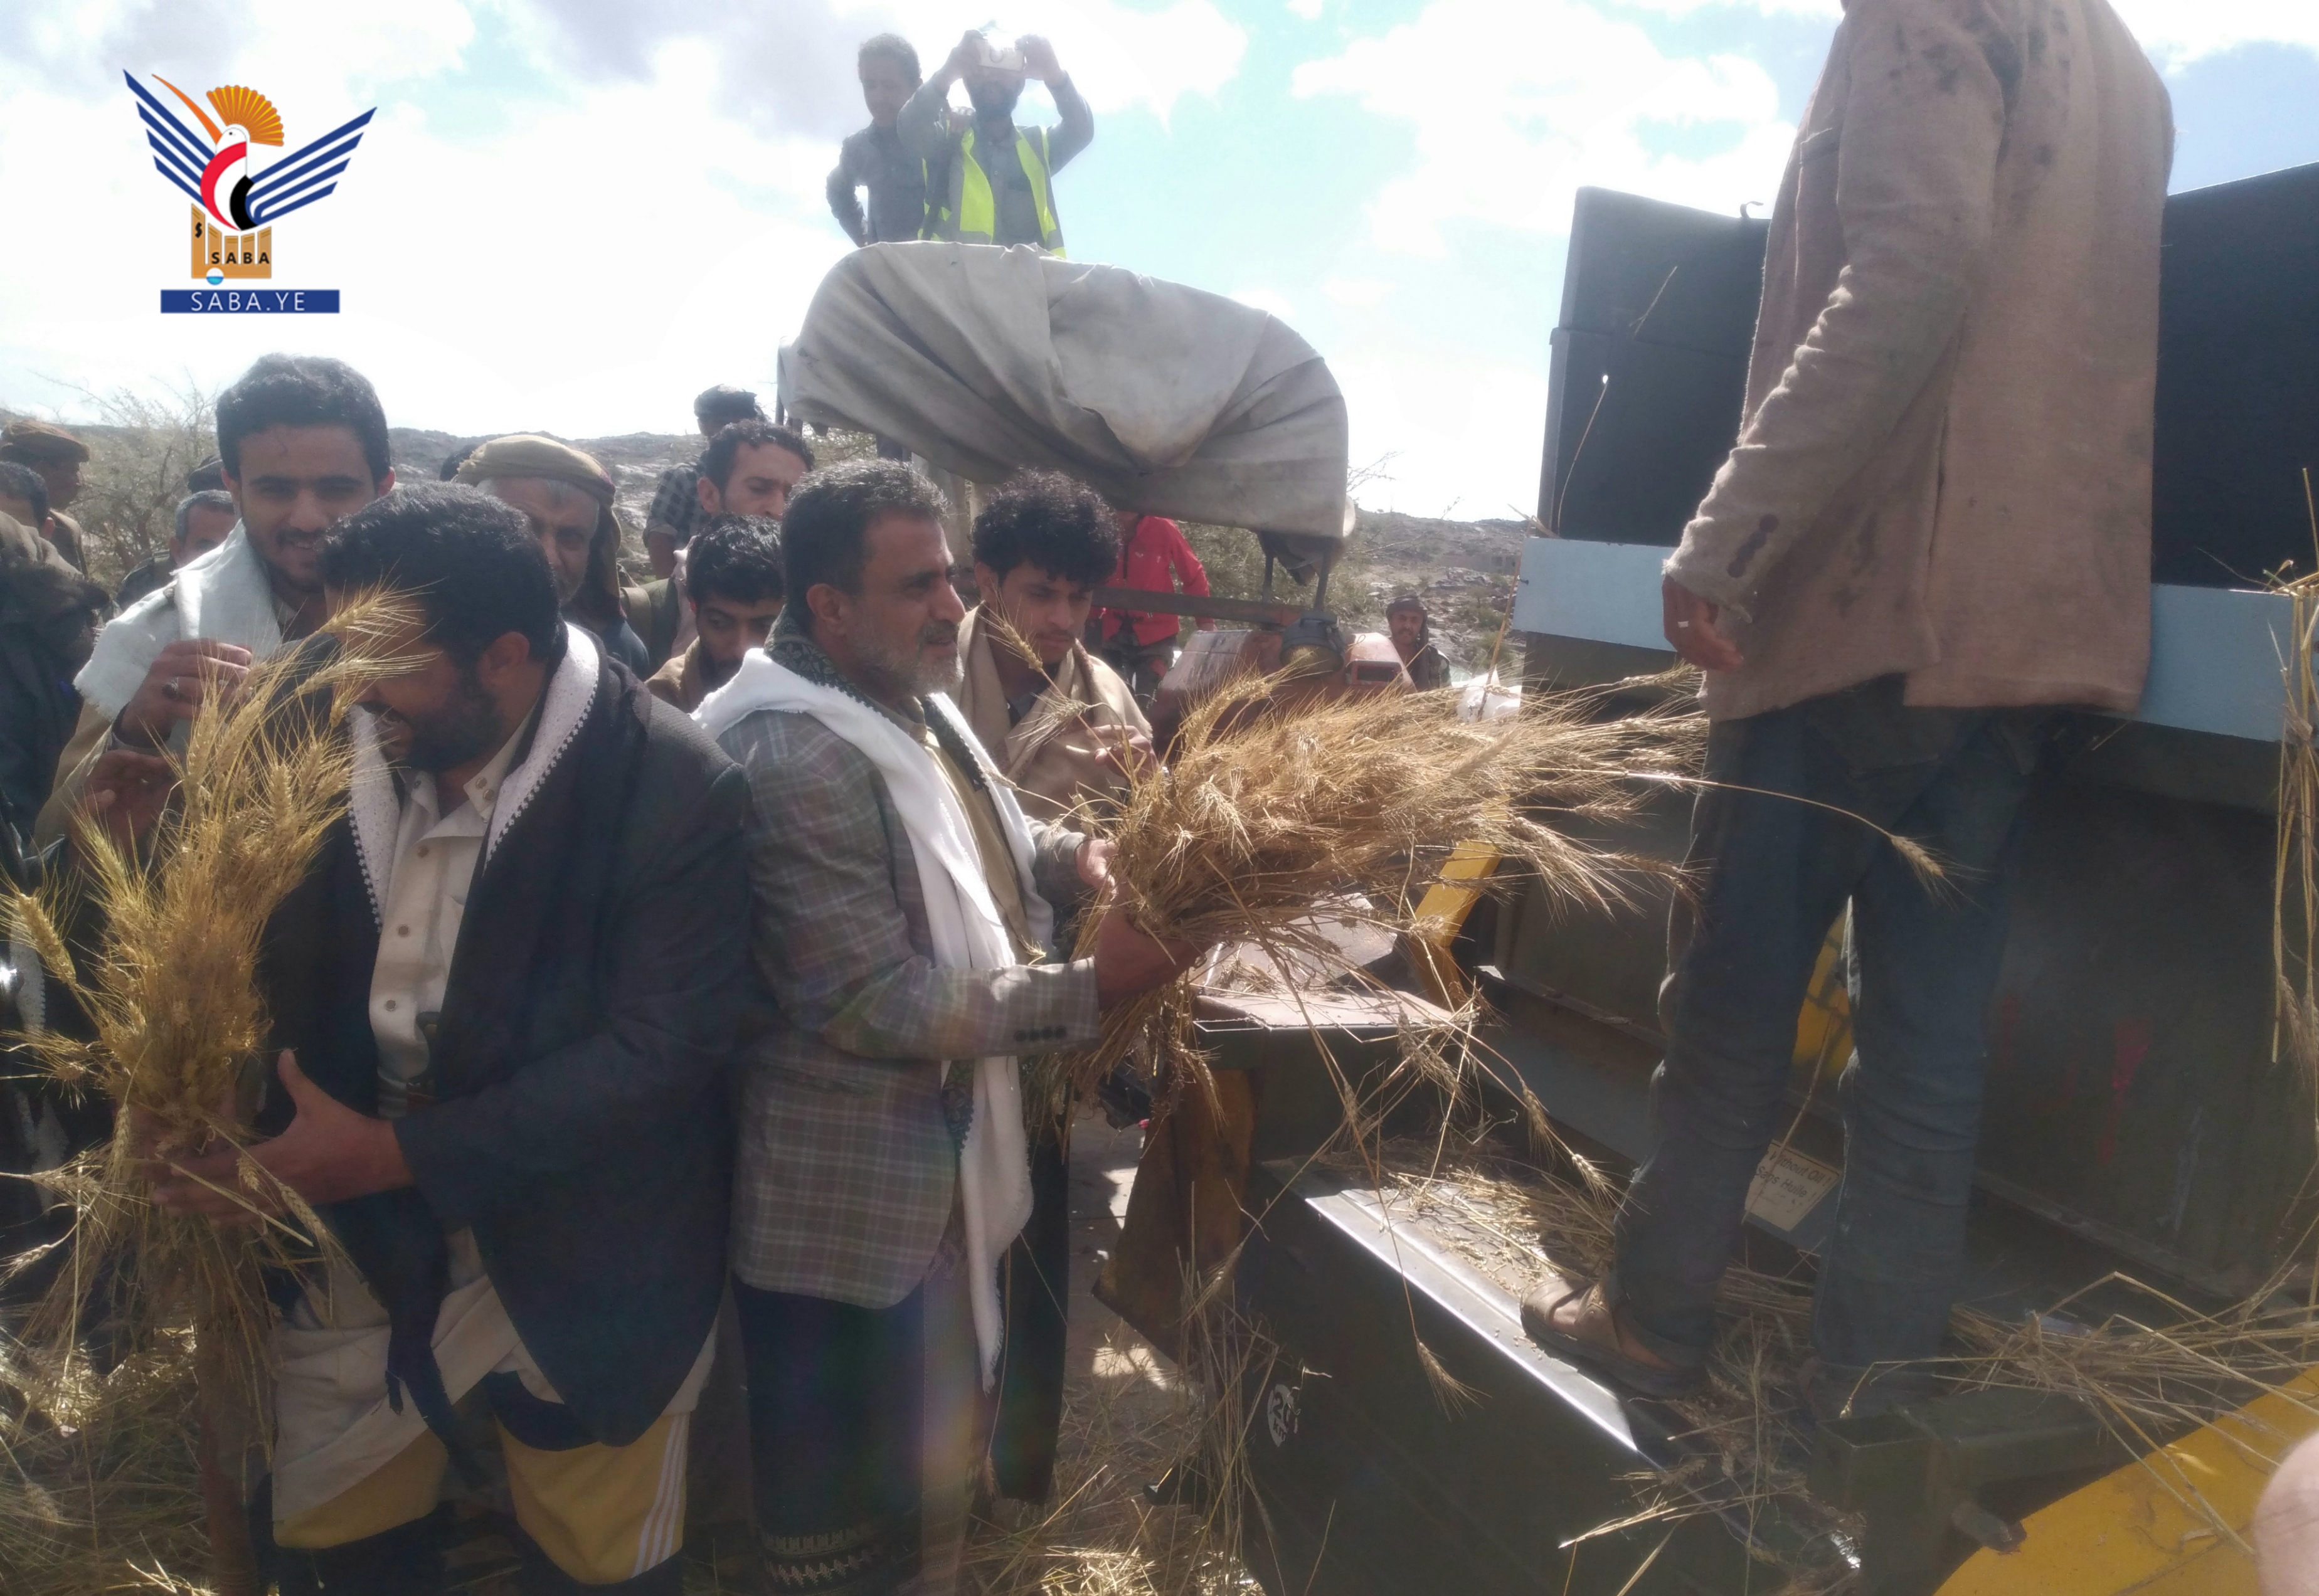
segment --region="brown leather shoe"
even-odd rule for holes
[[[1550,1275],[1521,1303],[1521,1320],[1526,1332],[1542,1347],[1607,1376],[1635,1393],[1656,1398],[1678,1397],[1697,1390],[1704,1382],[1704,1369],[1668,1364],[1634,1340],[1598,1283],[1575,1287],[1557,1275]]]

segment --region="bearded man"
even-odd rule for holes
[[[1024,35],[1012,49],[997,49],[980,31],[969,31],[943,64],[905,104],[897,122],[904,151],[926,164],[931,175],[926,237],[958,242],[1026,246],[1060,256],[1063,240],[1052,185],[1052,176],[1093,141],[1094,114],[1042,37]],[[1046,83],[1061,120],[1056,128],[1021,129],[1012,120],[1026,77]],[[973,108],[971,116],[957,114],[947,104],[951,86],[963,79]]]
[[[365,691],[349,730],[355,759],[347,808],[268,929],[260,979],[279,1075],[247,1155],[316,1208],[341,1249],[278,1294],[270,1362],[275,1431],[259,1518],[281,1596],[406,1596],[444,1590],[441,1485],[455,1459],[474,1466],[452,1404],[475,1392],[496,1421],[530,1589],[677,1596],[688,1427],[704,1378],[724,1272],[729,1152],[721,1072],[746,993],[745,786],[726,759],[560,614],[545,559],[521,513],[468,488],[429,485],[391,494],[332,531],[320,564],[333,596],[379,589],[407,595],[417,620],[392,651],[409,666]],[[197,1158],[156,1194],[165,1209],[238,1221],[236,1153]],[[154,756],[117,750],[97,777],[113,825],[133,835],[160,812],[137,777]]]
[[[647,649],[627,620],[617,564],[622,531],[613,507],[615,483],[609,473],[590,455],[552,438],[535,435],[513,435],[487,440],[473,448],[456,469],[452,481],[473,486],[521,511],[547,559],[564,615],[591,631],[613,656],[639,676],[647,673]]]
[[[91,451],[84,442],[62,428],[26,417],[0,428],[0,461],[29,466],[41,477],[50,509],[50,521],[39,530],[76,571],[86,571],[85,536],[77,522],[64,512],[77,499],[84,487],[82,467],[91,459]]]
[[[320,356],[266,355],[217,399],[216,423],[223,480],[239,515],[239,525],[211,556],[196,561],[106,625],[74,684],[83,699],[79,721],[59,762],[57,784],[37,821],[34,842],[43,847],[64,834],[95,762],[111,749],[147,752],[181,745],[186,726],[211,691],[230,691],[254,663],[314,630],[325,612],[319,549],[328,527],[394,485],[385,418],[372,384],[344,363]]]
[[[956,1585],[970,1479],[986,1441],[1003,1323],[1001,1263],[1033,1209],[1019,1057],[1092,1040],[1104,1008],[1173,978],[1196,951],[1158,944],[1118,915],[1105,918],[1093,957],[1063,963],[1048,951],[1056,915],[1106,884],[1110,845],[1025,816],[944,694],[959,683],[959,622],[940,492],[907,465],[865,459],[831,467],[799,488],[782,525],[788,601],[769,648],[753,653],[698,717],[746,771],[753,796],[751,851],[755,960],[776,1000],[769,1027],[742,1063],[733,1268],[747,1358],[760,1537],[776,1590],[945,1593]]]

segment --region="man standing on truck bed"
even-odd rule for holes
[[[918,239],[925,221],[926,162],[903,149],[898,125],[899,111],[923,82],[917,55],[907,41],[893,33],[881,33],[862,43],[857,55],[858,73],[872,122],[843,140],[839,164],[829,175],[826,191],[832,213],[857,247]],[[866,212],[856,192],[866,189],[870,199]]]
[[[1052,47],[1042,38],[1026,35],[1010,49],[999,49],[979,32],[969,31],[943,66],[906,104],[898,121],[903,148],[929,167],[927,237],[942,240],[1032,246],[1060,256],[1064,245],[1052,189],[1052,176],[1093,141],[1093,111],[1058,63]],[[1046,83],[1061,119],[1055,129],[1018,129],[1011,118],[1027,77]],[[970,116],[951,112],[947,99],[951,86],[963,77],[974,111]]]
[[[1855,1052],[1843,1076],[1846,1168],[1817,1285],[1811,1400],[1821,1413],[1889,1406],[1926,1381],[1890,1364],[1937,1356],[1960,1279],[1986,1053],[1984,1014],[1998,978],[2020,810],[2056,707],[2134,708],[2148,657],[2151,499],[2160,230],[2173,134],[2165,89],[2107,0],[1850,0],[1779,193],[1740,438],[1665,569],[1665,630],[1676,652],[1704,670],[1710,739],[1689,859],[1701,889],[1671,926],[1656,1148],[1628,1195],[1610,1276],[1584,1288],[1551,1279],[1523,1305],[1532,1335],[1649,1394],[1698,1385],[1714,1332],[1714,1291],[1736,1243],[1752,1177],[1780,1126],[1800,1004],[1822,940],[1850,900]],[[1946,878],[1923,881],[1879,828],[1923,844]]]

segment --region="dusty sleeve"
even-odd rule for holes
[[[1093,961],[979,969],[941,967],[916,946],[895,883],[894,821],[883,783],[866,757],[800,716],[771,714],[747,717],[720,740],[746,770],[753,798],[750,844],[755,959],[789,1022],[866,1063],[1001,1056],[1089,1041],[1100,1029]]]
[[[1847,257],[1820,316],[1782,376],[1747,424],[1665,567],[1668,575],[1700,597],[1742,610],[1766,575],[1890,432],[1939,362],[1965,313],[1970,281],[1992,236],[1996,166],[2019,67],[2010,40],[1992,32],[1977,0],[1857,0],[1850,14],[1849,98],[1839,130],[1836,201]],[[1982,33],[1967,29],[1967,15],[1981,19]]]
[[[1038,820],[1028,822],[1033,841],[1034,886],[1054,911],[1059,925],[1086,896],[1086,888],[1077,874],[1078,855],[1086,839],[1083,834],[1065,826]]]

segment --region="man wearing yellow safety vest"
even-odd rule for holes
[[[1032,245],[1060,256],[1064,248],[1052,191],[1052,175],[1091,142],[1094,133],[1092,111],[1058,64],[1051,46],[1042,38],[1025,35],[1011,50],[997,47],[980,32],[968,32],[941,68],[915,93],[900,113],[898,129],[905,149],[928,163],[930,174],[927,237],[952,241]],[[1062,120],[1052,129],[1018,129],[1011,119],[1026,77],[1047,83]],[[974,109],[970,116],[952,112],[947,103],[950,86],[963,77]]]

